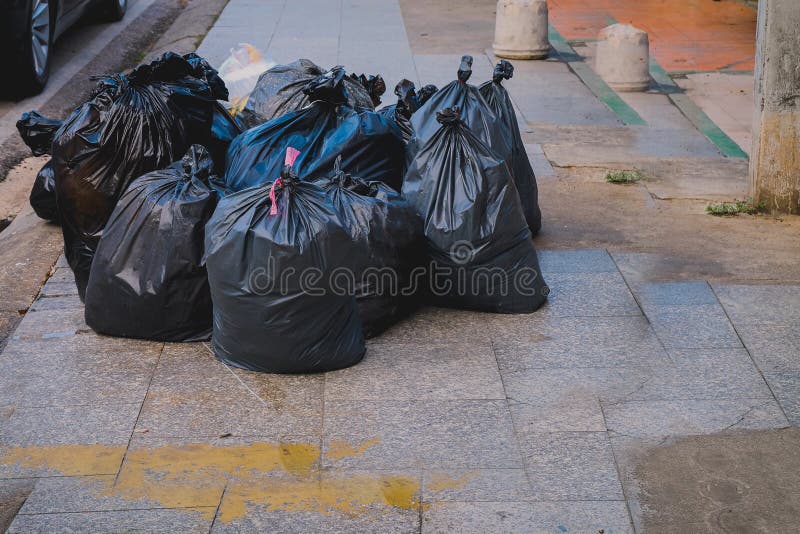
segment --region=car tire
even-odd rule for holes
[[[128,0],[103,0],[102,4],[104,9],[105,19],[111,22],[122,20],[127,10]]]
[[[50,60],[52,53],[53,29],[53,13],[50,9],[50,0],[27,0],[27,28],[23,35],[22,52],[16,61],[16,69],[11,69],[17,73],[12,83],[11,91],[16,96],[22,97],[40,93],[44,88],[49,77],[50,67]]]

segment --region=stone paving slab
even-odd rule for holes
[[[521,468],[521,457],[514,434],[513,424],[505,401],[482,400],[452,401],[401,401],[385,400],[381,402],[369,401],[331,401],[325,403],[324,436],[324,466],[335,468],[358,468],[362,469],[411,467],[476,468]],[[327,453],[335,443],[344,441],[369,445],[363,453],[356,457],[336,458]]]
[[[800,426],[800,372],[765,372],[764,377],[780,405],[784,413],[791,424],[795,426]]]
[[[215,522],[211,533],[268,532],[295,533],[315,532],[351,534],[359,534],[365,532],[398,533],[410,533],[419,532],[420,515],[418,510],[389,510],[365,511],[354,517],[339,514],[304,512],[271,511],[260,507],[249,509],[246,517],[227,523]]]
[[[780,428],[789,424],[781,408],[773,398],[767,399],[684,400],[652,401],[628,401],[608,405],[603,409],[609,431],[616,434],[641,438],[655,438],[682,435],[708,434],[734,430]]]
[[[456,531],[466,533],[484,533],[488,532],[523,533],[583,532],[588,533],[602,532],[619,534],[633,533],[624,500],[597,500],[593,501],[527,502],[513,501],[501,501],[435,503],[423,512],[422,533],[444,533]]]
[[[97,336],[86,329],[78,306],[30,311],[0,360],[6,407],[0,411],[0,477],[71,475],[41,479],[14,528],[46,529],[54,517],[69,525],[92,525],[107,518],[146,526],[151,517],[201,516],[205,530],[218,507],[214,531],[301,530],[316,525],[319,530],[403,532],[449,528],[454,520],[523,531],[547,530],[554,524],[576,529],[596,524],[624,532],[630,529],[626,516],[612,441],[630,436],[644,443],[680,435],[754,428],[778,428],[797,421],[797,383],[790,352],[771,354],[776,333],[795,337],[790,326],[741,324],[746,345],[701,349],[674,349],[671,340],[716,340],[695,326],[681,330],[663,319],[695,314],[733,329],[710,286],[702,282],[633,285],[637,303],[612,258],[605,250],[542,251],[542,272],[566,297],[533,314],[509,316],[433,308],[423,309],[369,343],[367,357],[357,367],[326,374],[302,376],[269,375],[228,368],[214,359],[206,343],[165,344]],[[268,451],[315,450],[307,459],[281,461],[274,470],[260,474],[275,491],[254,495],[239,489],[224,497],[226,482],[252,487],[229,473],[186,494],[147,497],[147,485],[133,494],[97,491],[97,483],[136,481],[142,465],[159,471],[208,446],[211,473],[233,457],[261,447]],[[311,480],[324,481],[309,497],[314,506],[273,506],[281,491],[307,491]],[[359,512],[321,512],[319,506],[332,493],[344,491]],[[382,492],[353,493],[353,487],[376,488],[402,481],[403,506],[398,506]],[[756,366],[765,354],[775,363],[763,377]],[[81,458],[73,468],[62,464],[64,449]],[[59,405],[36,408],[37,394]],[[298,478],[290,473],[302,464],[313,471]],[[586,302],[592,302],[590,312],[608,316],[586,316]],[[44,455],[58,453],[48,465]]]
[[[524,469],[520,468],[494,469],[485,469],[459,469],[427,470],[423,472],[422,498],[425,503],[452,502],[506,501],[532,500],[534,496]],[[452,481],[459,481],[453,485]]]
[[[623,500],[622,490],[619,480],[610,442],[606,432],[556,432],[531,434],[520,438],[521,446],[534,495],[537,500]]]
[[[213,437],[228,434],[268,437],[275,440],[290,439],[318,439],[321,426],[322,385],[320,380],[304,380],[301,387],[292,388],[290,383],[285,383],[273,398],[282,397],[280,402],[267,403],[251,390],[230,370],[215,359],[201,343],[184,345],[168,344],[154,375],[137,424],[137,429],[146,430],[150,435],[164,437],[172,436],[181,437],[198,436]],[[285,398],[289,391],[295,398]]]
[[[32,407],[101,404],[106,402],[119,403],[141,403],[147,391],[153,369],[161,351],[160,344],[138,344],[138,349],[129,346],[125,351],[91,351],[91,345],[74,344],[67,341],[57,344],[46,341],[29,341],[23,344],[15,343],[0,361],[0,405],[12,405]]]
[[[677,349],[693,348],[697,349],[716,348],[738,348],[742,346],[737,334],[720,307],[716,305],[702,305],[698,306],[668,306],[660,307],[648,314],[654,330],[661,341],[666,347]]]
[[[774,285],[726,285],[714,284],[713,287],[716,294],[731,320],[735,326],[746,324],[775,324],[788,325],[800,323],[800,286]]]
[[[545,274],[545,279],[551,289],[546,306],[542,310],[542,315],[560,317],[589,317],[612,316],[641,316],[641,310],[632,296],[625,281],[617,271],[613,273],[557,273]]]
[[[535,368],[564,368],[632,366],[642,367],[665,364],[669,359],[646,317],[572,317],[541,319],[534,317],[517,316],[506,318],[506,324],[496,327],[492,342],[501,372]]]
[[[489,343],[477,344],[464,343],[458,344],[419,345],[413,344],[394,347],[383,344],[370,345],[363,361],[358,366],[325,374],[325,401],[366,400],[379,401],[383,399],[410,400],[505,399],[505,394],[493,351]]]
[[[737,331],[745,345],[762,372],[766,373],[779,372],[800,374],[800,360],[797,356],[800,352],[800,332],[797,325],[758,324],[740,323],[737,326]]]
[[[136,525],[136,529],[141,531],[170,533],[179,532],[208,532],[211,525],[207,510],[200,508],[180,510],[136,510],[27,515],[19,514],[6,532],[18,534],[65,532],[82,532],[105,533],[128,531],[132,525]]]

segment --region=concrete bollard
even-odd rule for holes
[[[648,90],[649,84],[649,42],[647,33],[627,24],[614,24],[603,29],[599,32],[595,63],[595,69],[598,75],[605,80],[610,87],[618,91],[627,92]]]
[[[547,57],[549,49],[548,28],[548,12],[546,0],[499,0],[497,4],[496,17],[495,39],[493,45],[494,54],[499,57],[513,59],[542,59]]]

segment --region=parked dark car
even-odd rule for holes
[[[52,47],[57,38],[83,15],[90,11],[101,11],[105,20],[116,21],[122,19],[126,11],[128,0],[0,0],[0,54],[4,71],[2,87],[3,92],[13,96],[24,96],[40,92],[46,84],[49,76]]]

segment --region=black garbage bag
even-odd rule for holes
[[[305,107],[311,103],[309,95],[304,92],[304,87],[321,75],[325,74],[326,70],[307,59],[300,59],[287,65],[278,65],[264,72],[259,78],[244,107],[236,117],[238,122],[246,129],[257,126],[288,113]],[[346,76],[342,83],[344,96],[349,105],[355,108],[374,109],[373,98],[359,80]],[[338,70],[343,67],[333,67]]]
[[[413,270],[422,268],[425,258],[421,222],[414,210],[400,194],[385,184],[377,181],[367,182],[340,170],[337,162],[332,177],[319,182],[328,194],[343,224],[358,247],[359,257],[351,259],[351,271],[344,272],[338,280],[338,287],[355,293],[365,338],[376,336],[407,315],[417,305],[417,292],[420,288],[414,287]]]
[[[231,142],[243,132],[240,126],[230,114],[219,102],[215,102],[212,119],[211,132],[211,137],[207,143],[207,147],[215,164],[214,167],[215,172],[222,174],[225,168],[226,154]]]
[[[56,132],[62,125],[63,121],[48,118],[41,115],[38,111],[33,110],[22,114],[21,118],[17,121],[16,126],[24,142],[31,150],[34,156],[39,156],[51,153],[53,139]]]
[[[58,223],[59,219],[55,188],[55,178],[52,160],[50,160],[38,172],[29,196],[29,201],[37,216],[47,221]]]
[[[84,296],[93,254],[104,227],[119,197],[134,179],[151,171],[164,168],[182,157],[192,144],[210,145],[218,98],[225,98],[227,91],[220,93],[215,81],[216,92],[209,83],[211,67],[192,55],[188,58],[168,52],[149,64],[139,66],[128,74],[118,74],[103,78],[89,100],[73,112],[58,132],[53,142],[53,159],[59,215],[63,230],[67,260],[75,275],[80,297]]]
[[[505,131],[510,141],[512,148],[511,158],[509,162],[512,175],[522,204],[526,219],[533,235],[541,229],[541,213],[538,201],[538,188],[535,175],[529,161],[520,132],[513,105],[507,91],[502,84],[502,80],[511,78],[514,70],[512,64],[505,60],[501,60],[494,68],[493,79],[480,85],[479,90],[481,94],[494,111],[501,123],[505,125]]]
[[[181,160],[162,170],[153,171],[136,179],[122,195],[105,227],[92,263],[85,299],[85,317],[87,325],[99,333],[116,336],[174,342],[203,340],[210,337],[212,325],[212,304],[206,269],[202,265],[205,225],[217,204],[217,194],[211,186],[213,162],[206,148],[194,144]]]
[[[365,348],[355,297],[351,294],[336,294],[330,286],[331,272],[337,267],[347,267],[358,254],[357,247],[342,224],[329,196],[317,183],[297,179],[287,166],[275,182],[235,193],[222,199],[206,228],[206,261],[214,307],[212,346],[217,358],[230,365],[252,370],[277,373],[302,373],[328,371],[354,365],[362,359]]]
[[[436,118],[438,111],[445,108],[458,107],[462,121],[503,160],[511,161],[511,145],[504,125],[481,95],[477,87],[467,83],[472,73],[473,56],[464,55],[458,71],[458,78],[435,93],[412,115],[411,122],[415,134],[408,145],[409,156],[413,157],[417,152],[440,128]]]
[[[515,187],[505,163],[460,120],[457,108],[448,108],[437,113],[441,128],[421,149],[405,177],[403,193],[422,218],[429,257],[431,261],[430,288],[436,303],[451,307],[501,313],[522,313],[535,311],[546,299],[547,287],[541,275],[537,256]]]
[[[416,112],[420,105],[415,89],[414,83],[406,79],[402,79],[395,87],[394,92],[398,99],[397,103],[382,108],[377,112],[395,122],[402,135],[404,142],[407,143],[413,135],[413,128],[410,121],[411,115]]]
[[[419,102],[419,106],[424,105],[439,89],[433,84],[427,84],[420,89],[417,93],[417,97]]]
[[[275,180],[280,174],[283,164],[283,155],[290,146],[301,153],[293,167],[303,179],[316,180],[330,175],[337,157],[342,155],[342,170],[368,181],[380,180],[399,191],[402,181],[404,146],[400,132],[394,123],[378,113],[364,109],[356,110],[347,105],[343,80],[348,78],[343,69],[336,68],[311,82],[303,90],[315,101],[303,109],[289,113],[245,132],[235,139],[228,150],[225,183],[232,190],[237,191]]]
[[[45,117],[33,109],[32,111],[23,113],[16,126],[24,142],[31,150],[34,156],[39,156],[51,153],[53,138],[63,122],[58,120]],[[47,221],[58,222],[58,215],[56,202],[54,173],[52,161],[48,161],[40,170],[37,175],[29,197],[29,201],[37,216]]]
[[[365,88],[371,99],[373,108],[374,108],[381,104],[381,96],[386,92],[386,84],[381,75],[369,75],[363,74],[359,75],[351,74],[350,77],[354,80],[358,82],[361,86]]]

